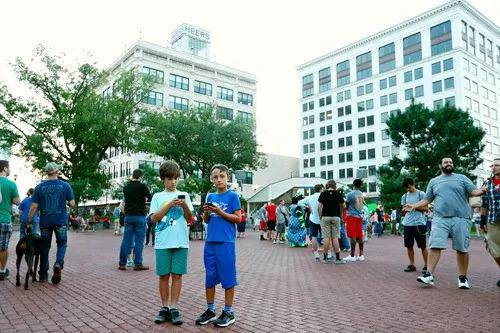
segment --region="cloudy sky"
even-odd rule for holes
[[[0,81],[9,85],[15,92],[18,88],[9,65],[18,56],[29,58],[37,44],[41,43],[57,54],[64,53],[69,63],[88,58],[89,53],[98,65],[104,68],[110,64],[128,47],[141,36],[144,40],[164,45],[168,44],[171,31],[184,22],[199,26],[211,32],[212,46],[212,56],[215,61],[253,73],[257,76],[257,137],[263,151],[281,154],[298,156],[298,90],[296,66],[321,55],[384,29],[442,4],[444,0],[421,0],[417,1],[399,0],[355,1],[311,0],[307,1],[233,0],[200,1],[196,0],[170,1],[109,1],[97,0],[75,1],[36,1],[2,1],[0,15]],[[470,0],[471,4],[500,26],[500,2],[496,0]]]

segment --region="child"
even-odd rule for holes
[[[160,166],[159,173],[165,187],[163,192],[155,193],[152,198],[150,208],[151,220],[155,224],[155,241],[156,273],[159,277],[159,290],[162,303],[162,307],[155,319],[155,323],[163,323],[169,321],[175,325],[183,324],[177,305],[181,289],[182,275],[187,273],[187,266],[189,242],[188,238],[189,232],[187,221],[191,220],[193,207],[188,194],[184,192],[177,191],[176,187],[180,174],[180,168],[175,161],[170,160],[165,162]],[[171,287],[168,281],[172,278]]]
[[[234,293],[234,288],[237,284],[236,275],[236,255],[235,251],[236,225],[241,222],[241,213],[240,202],[237,194],[227,190],[227,183],[229,175],[229,171],[226,166],[219,164],[212,167],[211,172],[211,179],[218,192],[208,194],[206,200],[204,207],[204,219],[208,224],[207,237],[204,250],[204,260],[206,275],[206,289],[207,309],[201,316],[196,319],[196,324],[203,325],[213,322],[216,327],[226,327],[234,323],[235,319],[232,308]],[[220,283],[225,290],[225,307],[220,316],[216,319],[214,300],[215,296],[215,286]]]

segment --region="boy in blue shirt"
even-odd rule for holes
[[[180,167],[174,160],[168,160],[161,165],[159,171],[160,177],[165,186],[165,190],[154,194],[151,201],[150,210],[150,217],[155,226],[155,240],[156,272],[159,277],[159,290],[162,303],[162,307],[155,319],[155,323],[163,323],[169,321],[178,326],[183,323],[177,307],[182,284],[182,275],[187,273],[188,265],[189,231],[187,222],[192,218],[193,207],[189,195],[176,189],[177,182],[180,176]],[[171,287],[169,282],[170,276],[172,280]]]
[[[234,293],[234,288],[237,284],[236,275],[236,252],[235,248],[236,230],[236,224],[241,222],[241,210],[239,196],[234,192],[228,191],[227,186],[229,171],[227,167],[221,164],[217,164],[212,167],[211,172],[211,180],[216,188],[217,192],[208,194],[206,200],[203,218],[208,225],[206,241],[204,251],[204,262],[206,273],[206,289],[207,309],[201,316],[196,319],[196,324],[203,325],[213,322],[215,327],[226,327],[234,323],[235,319],[232,308]],[[214,301],[215,297],[215,286],[220,283],[225,290],[225,306],[220,316],[216,318]]]
[[[21,202],[19,206],[20,224],[20,238],[26,237],[28,218],[30,209],[33,199],[32,197],[34,192],[34,188],[30,188],[27,193],[27,197]],[[40,237],[39,216],[37,211],[33,217],[32,232],[35,237]]]

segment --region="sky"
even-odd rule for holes
[[[287,1],[254,0],[250,1],[236,0],[130,1],[97,0],[75,1],[48,0],[44,1],[8,0],[0,4],[0,84],[7,84],[13,92],[24,92],[16,81],[9,64],[18,56],[28,60],[40,42],[54,54],[65,54],[67,64],[76,64],[80,61],[90,59],[105,69],[139,38],[162,45],[168,45],[171,31],[184,22],[206,29],[211,33],[211,54],[214,61],[255,74],[258,82],[256,95],[257,119],[257,138],[261,151],[284,155],[299,156],[299,90],[297,66],[336,49],[354,42],[438,6],[447,1],[439,0],[418,0],[337,1],[331,0]],[[500,26],[500,0],[469,0],[471,4]],[[25,187],[32,179],[28,168],[17,160],[15,174],[23,175],[21,181]]]

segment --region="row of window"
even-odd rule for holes
[[[466,95],[465,100],[466,109],[469,110],[473,111],[475,113],[480,113],[484,116],[490,118],[494,120],[498,120],[498,113],[496,109],[491,107],[484,103],[480,109],[480,102]]]
[[[451,27],[451,22],[449,20],[430,28],[431,40],[431,55],[434,56],[452,50]],[[421,33],[419,32],[403,38],[403,64],[406,65],[422,60],[422,52]],[[378,49],[379,73],[383,73],[391,70],[395,68],[395,64],[396,52],[394,43],[390,43],[383,46]],[[372,65],[372,51],[356,56],[356,79],[361,80],[373,76]],[[350,61],[346,60],[336,64],[337,87],[341,87],[350,83]],[[320,93],[331,89],[331,69],[328,67],[320,70],[318,74],[319,80],[319,91]],[[313,74],[309,74],[302,77],[302,97],[304,98],[314,94],[314,83]]]
[[[115,165],[108,167],[108,173],[107,171],[108,179],[115,179],[121,177],[127,177],[131,175],[131,163],[132,162],[128,161],[126,162],[120,163],[120,166],[116,165]]]
[[[130,152],[130,149],[123,147],[110,147],[106,153],[106,158],[113,158],[113,157],[128,153]]]
[[[480,68],[479,71],[479,75],[480,79],[484,81],[489,83],[494,86],[496,85],[495,78],[494,74],[487,72],[484,68]],[[463,69],[468,72],[475,76],[478,76],[478,66],[474,63],[465,58],[463,58]]]
[[[476,94],[479,94],[479,86],[477,82],[473,81],[466,77],[464,77],[464,86],[465,90],[470,91],[471,91]],[[489,90],[486,86],[481,86],[481,96],[487,100],[489,100],[492,102],[496,103],[497,97],[496,99],[496,94],[493,90]]]
[[[169,87],[189,91],[189,78],[174,74],[170,74],[169,79]],[[203,95],[212,96],[212,84],[194,79],[194,92]],[[142,70],[143,74],[153,78],[156,83],[164,84],[164,73],[163,71],[144,66]],[[229,101],[233,101],[233,90],[222,86],[217,86],[217,98]],[[242,92],[238,92],[238,103],[253,106],[253,95]]]
[[[375,142],[375,132],[364,133],[358,134],[358,144],[362,144]],[[353,145],[353,139],[351,135],[346,137],[338,138],[338,148],[348,147]],[[319,142],[320,150],[321,151],[329,150],[333,149],[333,140],[327,140]],[[315,152],[315,143],[303,145],[303,154],[311,153]],[[308,131],[303,131],[303,139],[314,138],[314,130]],[[381,136],[382,140],[386,140],[390,138],[386,129],[381,130]]]
[[[486,38],[483,33],[477,33],[479,40],[479,54],[476,53],[476,29],[465,21],[462,21],[462,29],[461,33],[462,47],[467,51],[476,56],[481,60],[487,63],[493,67],[495,63],[500,66],[500,46],[498,45],[496,46],[497,50],[496,60],[493,54],[493,43],[490,38]]]

